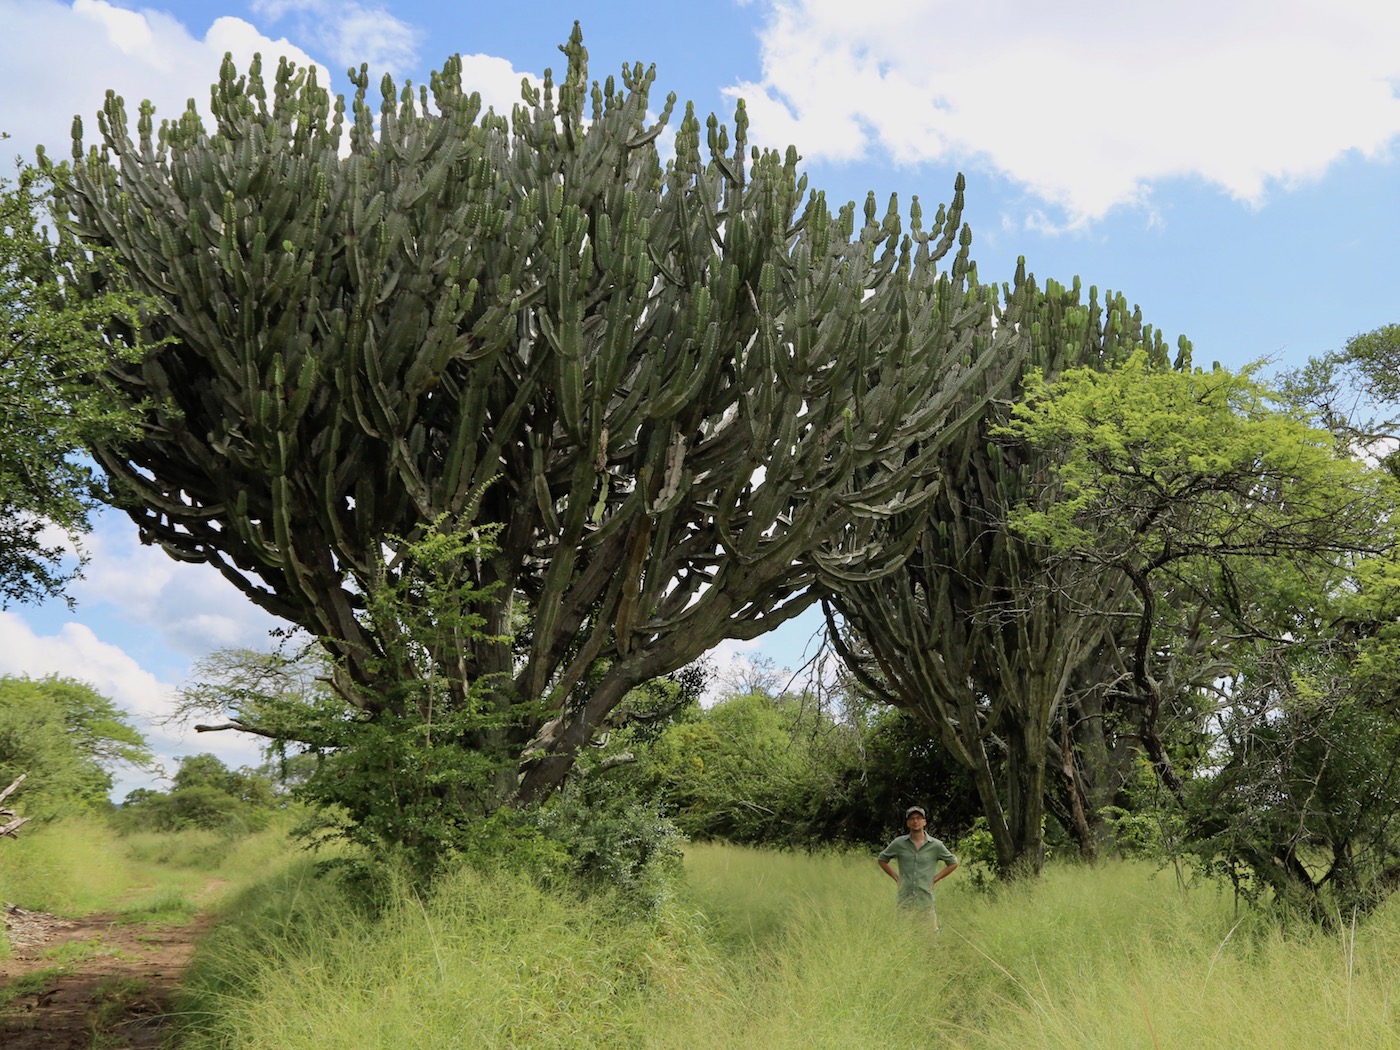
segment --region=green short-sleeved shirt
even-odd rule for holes
[[[956,863],[956,857],[940,840],[927,836],[921,848],[916,848],[907,834],[894,839],[877,857],[883,861],[895,860],[900,874],[897,902],[901,906],[932,906],[934,899],[931,881],[942,865]]]

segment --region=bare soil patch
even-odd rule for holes
[[[171,1002],[193,954],[195,944],[213,921],[206,912],[182,926],[156,927],[123,921],[116,915],[94,915],[74,920],[41,913],[6,907],[3,918],[13,957],[0,960],[0,1046],[7,1050],[119,1050],[162,1047],[168,1033]],[[6,988],[17,992],[7,1003]]]

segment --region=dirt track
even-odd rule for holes
[[[7,1050],[118,1050],[160,1047],[168,1032],[171,1001],[193,954],[195,943],[211,923],[205,916],[183,927],[160,929],[120,922],[112,915],[96,915],[73,920],[10,908],[3,916],[14,953],[10,959],[0,959],[0,989],[27,978],[39,984],[0,1008],[0,1046]]]

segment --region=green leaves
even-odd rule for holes
[[[1141,350],[1113,370],[1071,369],[1052,385],[1035,375],[1027,381],[1027,396],[1001,433],[1045,450],[1056,458],[1053,483],[1013,514],[1013,523],[1026,534],[1066,549],[1092,550],[1103,560],[1128,554],[1144,562],[1203,552],[1277,553],[1289,550],[1323,552],[1362,544],[1385,505],[1379,479],[1359,461],[1338,453],[1332,437],[1284,411],[1251,373],[1154,368]]]
[[[81,681],[53,676],[37,680],[3,675],[0,679],[0,777],[7,785],[21,774],[28,774],[23,790],[23,812],[30,817],[46,819],[105,806],[114,766],[122,763],[144,768],[151,762],[151,754],[144,740],[114,703]]]
[[[13,187],[0,179],[0,606],[58,595],[77,570],[65,545],[51,541],[45,531],[51,525],[64,532],[72,545],[83,530],[100,482],[76,455],[87,440],[119,441],[133,433],[137,410],[109,396],[99,376],[109,361],[129,360],[135,353],[139,298],[104,288],[85,300],[67,294],[64,271],[90,273],[93,264],[81,253],[51,243],[39,220],[46,206],[47,185],[37,172],[26,169]]]

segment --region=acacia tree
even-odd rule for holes
[[[749,151],[742,104],[733,131],[686,108],[665,166],[655,146],[674,105],[647,123],[654,72],[638,65],[591,87],[577,26],[563,80],[529,88],[508,119],[482,110],[454,58],[417,93],[385,79],[377,118],[362,67],[353,99],[332,101],[311,71],[283,63],[269,84],[257,62],[241,77],[227,60],[211,101],[213,129],[192,110],[159,126],[143,104],[133,138],[122,100],[110,94],[100,118],[103,146],[84,153],[77,127],[72,164],[54,168],[67,237],[111,251],[129,282],[160,303],[146,322],[168,345],[101,377],[122,403],[150,402],[139,439],[93,446],[143,536],[181,559],[211,563],[254,602],[324,640],[343,696],[365,718],[429,720],[454,707],[483,715],[436,745],[504,755],[495,795],[529,802],[561,783],[578,751],[632,687],[687,664],[724,637],[754,638],[811,604],[812,551],[837,534],[860,538],[865,561],[893,563],[908,544],[872,538],[868,522],[926,499],[940,446],[980,406],[963,395],[970,383],[986,391],[1021,351],[1019,284],[1005,304],[971,274],[961,188],[925,231],[916,200],[906,234],[896,207],[831,210],[797,171],[797,154]],[[424,647],[402,644],[413,619],[366,615],[367,603],[402,571],[398,551],[434,532],[471,538],[490,525],[490,543],[466,542],[452,575],[479,614],[431,671],[444,690],[402,689]]]
[[[1400,886],[1400,834],[1394,820],[1400,801],[1400,729],[1393,703],[1394,654],[1384,655],[1385,683],[1380,697],[1366,683],[1376,666],[1357,674],[1357,663],[1377,660],[1376,638],[1357,633],[1356,607],[1325,629],[1303,638],[1256,639],[1244,654],[1214,720],[1214,770],[1188,784],[1184,847],[1205,866],[1227,875],[1242,895],[1257,899],[1267,893],[1321,924],[1348,923],[1357,912],[1368,913]],[[1378,612],[1368,586],[1342,604],[1371,603],[1370,615]]]
[[[862,575],[838,570],[825,573],[828,636],[867,694],[922,718],[974,781],[1002,872],[1038,871],[1042,863],[1044,802],[1054,774],[1062,775],[1066,822],[1086,856],[1093,856],[1100,831],[1097,812],[1111,790],[1101,691],[1095,688],[1095,672],[1111,645],[1126,592],[1124,582],[1059,556],[1050,545],[1009,528],[1010,514],[1043,486],[1054,468],[1053,455],[997,432],[1011,418],[1008,399],[988,400],[990,390],[972,388],[964,393],[969,410],[984,404],[978,423],[943,445],[937,491],[927,503],[888,523],[891,533],[919,529],[919,541],[899,570]],[[1071,367],[1108,368],[1145,345],[1158,369],[1170,367],[1167,346],[1120,295],[1109,294],[1101,306],[1095,288],[1084,302],[1078,281],[1070,288],[1052,282],[1022,319],[1031,337],[1023,371],[1054,376]],[[1063,714],[1072,697],[1085,716],[1072,721]],[[1007,396],[1019,396],[1023,377],[1019,370]],[[1189,345],[1182,341],[1176,363],[1189,362]]]
[[[1121,659],[1129,688],[1145,715],[1140,727],[1145,747],[1164,785],[1179,796],[1183,785],[1157,732],[1164,696],[1162,672],[1173,669],[1173,651],[1158,642],[1164,614],[1171,605],[1200,605],[1213,611],[1222,644],[1257,632],[1261,614],[1276,604],[1265,593],[1285,581],[1331,579],[1348,559],[1389,547],[1394,494],[1385,474],[1340,451],[1331,436],[1281,408],[1271,391],[1253,379],[1249,370],[1236,374],[1223,369],[1159,372],[1139,353],[1113,371],[1072,370],[1051,386],[1033,379],[1025,402],[1015,408],[1008,432],[1056,455],[1056,482],[1014,512],[1013,525],[1024,534],[1051,544],[1071,559],[1126,581],[1134,597],[1134,629]]]
[[[112,767],[125,764],[142,770],[150,767],[153,758],[142,735],[128,723],[128,715],[86,683],[54,676],[37,679],[0,675],[0,779],[7,783],[25,774],[25,809],[29,816],[47,819],[103,806],[113,782]]]
[[[1212,719],[1211,762],[1206,774],[1186,782],[1187,849],[1230,877],[1244,896],[1269,894],[1317,922],[1343,924],[1380,904],[1400,885],[1400,840],[1394,821],[1400,794],[1395,687],[1400,649],[1396,644],[1397,572],[1393,537],[1381,555],[1338,559],[1332,566],[1315,560],[1306,576],[1276,564],[1250,578],[1264,599],[1255,605],[1273,613],[1272,630],[1251,632],[1241,642]],[[1330,432],[1338,448],[1395,476],[1396,404],[1400,397],[1396,365],[1400,326],[1392,324],[1354,336],[1341,348],[1286,376],[1283,389],[1295,407]],[[1380,508],[1374,517],[1378,538],[1394,525],[1394,512]]]
[[[1284,390],[1331,432],[1361,454],[1383,459],[1393,456],[1395,435],[1400,426],[1396,410],[1400,403],[1400,324],[1390,324],[1354,335],[1341,349],[1325,354],[1285,377]]]

